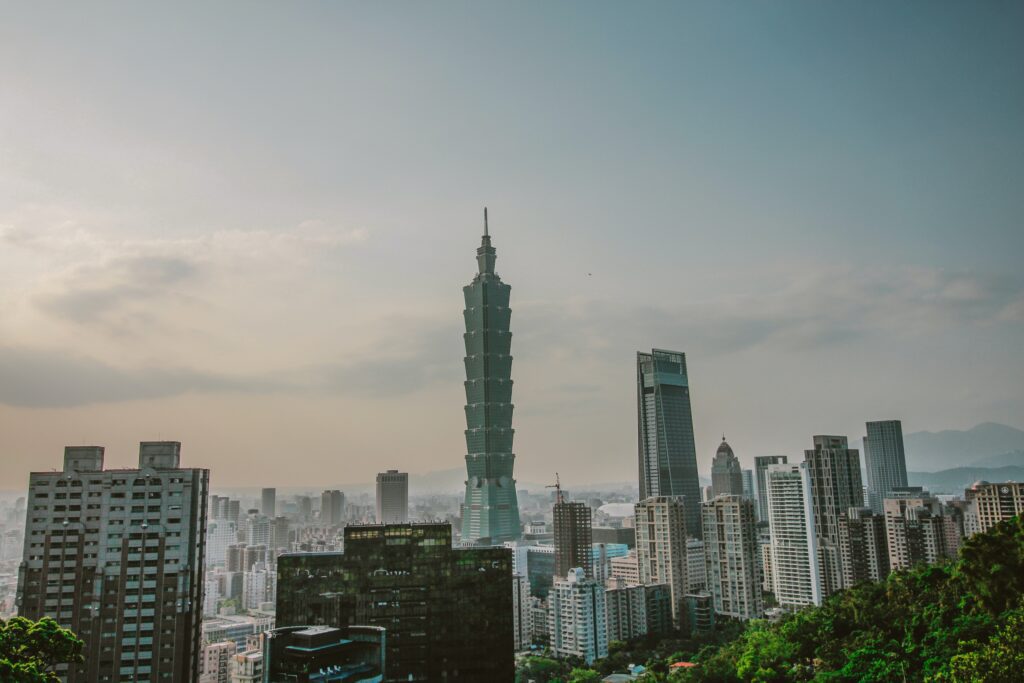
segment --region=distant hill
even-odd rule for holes
[[[963,490],[975,482],[981,480],[992,482],[1016,481],[1020,482],[1024,481],[1024,466],[1005,466],[992,468],[976,467],[965,467],[953,468],[935,472],[908,472],[908,483],[913,486],[921,486],[933,494],[942,493],[955,493],[962,494]]]
[[[982,458],[972,463],[972,466],[983,467],[995,467],[1018,466],[1024,467],[1024,450],[1016,450],[1008,453]]]
[[[966,431],[948,430],[937,432],[917,432],[904,435],[908,471],[935,471],[969,465],[978,465],[992,457],[1024,450],[1024,431],[1005,425],[990,422],[980,424]],[[1008,462],[1004,464],[1017,464]]]

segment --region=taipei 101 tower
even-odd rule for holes
[[[509,298],[510,286],[503,283],[494,270],[496,254],[489,235],[485,208],[483,241],[477,251],[478,272],[469,285],[463,288],[465,301],[465,365],[467,476],[461,543],[495,545],[520,538],[521,529],[513,469],[512,388],[510,347],[511,343]]]

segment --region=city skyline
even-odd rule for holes
[[[0,449],[0,488],[22,489],[30,470],[58,468],[65,444],[105,444],[111,466],[131,466],[138,440],[180,439],[220,486],[311,485],[331,471],[330,485],[369,482],[384,467],[419,473],[458,467],[464,453],[457,289],[468,274],[464,246],[479,233],[478,210],[488,203],[502,248],[502,275],[516,284],[516,474],[522,481],[635,479],[633,356],[638,349],[677,348],[689,357],[698,471],[705,474],[724,430],[746,467],[754,455],[799,455],[811,433],[860,436],[865,421],[898,417],[909,431],[967,428],[990,420],[1023,428],[1024,285],[1014,257],[1024,249],[1018,179],[1024,162],[1022,48],[1013,31],[1024,9],[911,3],[877,12],[858,6],[733,8],[695,3],[645,14],[599,3],[584,13],[570,3],[561,8],[412,8],[400,15],[378,7],[236,10],[226,5],[203,15],[152,8],[114,15],[109,8],[17,7],[0,28],[0,70],[10,95],[0,121]],[[184,51],[173,36],[188,37],[198,48]],[[822,383],[843,389],[822,397]]]

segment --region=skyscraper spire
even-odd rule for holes
[[[484,211],[484,233],[482,237],[481,245],[477,250],[477,255],[479,275],[494,275],[494,266],[496,258],[496,251],[491,244],[491,239],[489,235],[487,209],[485,206]]]

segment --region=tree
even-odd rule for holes
[[[568,683],[596,683],[600,681],[602,676],[599,672],[591,669],[574,668],[569,675]]]
[[[62,627],[53,619],[46,617],[36,622],[23,617],[15,617],[5,622],[0,619],[0,680],[13,683],[46,683],[60,681],[59,677],[53,672],[53,666],[62,663],[74,664],[84,661],[81,652],[84,643],[71,631]]]
[[[952,657],[947,667],[932,679],[937,683],[955,683],[971,681],[985,681],[989,683],[1013,683],[1021,680],[1021,676],[1024,671],[1024,609],[1019,609],[1008,613],[1005,622],[988,642],[983,644],[973,641],[961,644],[966,651]]]

